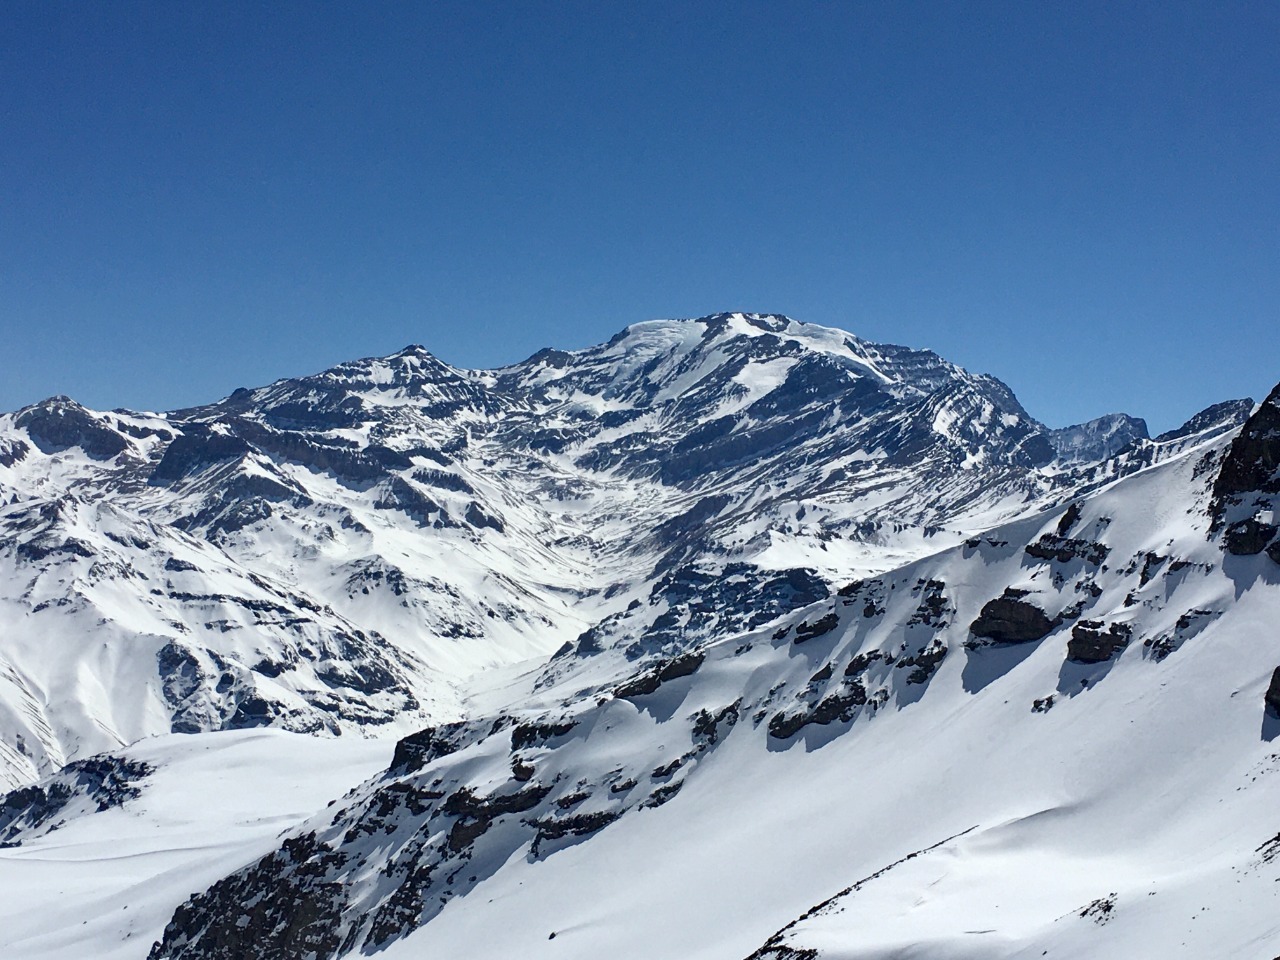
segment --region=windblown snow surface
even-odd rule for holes
[[[1280,688],[1280,396],[1221,404],[1155,441],[1123,414],[1055,433],[1032,420],[1003,385],[920,353],[766,315],[636,324],[601,348],[541,354],[505,371],[452,371],[419,348],[167,415],[99,414],[58,399],[0,420],[0,523],[4,524],[3,753],[13,791],[0,802],[0,956],[27,958],[658,958],[1271,958],[1280,956]]]

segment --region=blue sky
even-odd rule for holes
[[[1266,3],[538,3],[6,4],[0,56],[0,409],[65,392],[93,407],[174,408],[417,341],[458,366],[501,366],[546,346],[585,347],[638,320],[737,309],[781,312],[878,340],[923,346],[1008,382],[1033,414],[1055,426],[1122,409],[1165,429],[1220,398],[1264,395],[1280,376],[1280,6]]]

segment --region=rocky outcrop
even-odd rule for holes
[[[1268,549],[1280,528],[1275,524],[1261,521],[1251,517],[1232,524],[1225,530],[1223,539],[1226,550],[1235,555],[1249,556],[1258,554]]]
[[[1229,497],[1254,491],[1271,494],[1280,493],[1280,385],[1278,385],[1245,424],[1233,442],[1221,466],[1213,488],[1215,503],[1220,503]]]
[[[485,833],[498,818],[511,814],[526,812],[537,806],[550,792],[550,786],[530,785],[509,794],[501,794],[482,797],[465,787],[447,797],[441,809],[442,813],[456,818],[447,838],[446,847],[450,853],[459,853],[472,845],[478,837]]]
[[[975,637],[982,638],[998,644],[1016,644],[1041,640],[1061,624],[1061,618],[1051,618],[1041,609],[1034,604],[1024,599],[1025,593],[1008,588],[1003,595],[986,603],[970,627],[970,633]]]
[[[1109,549],[1103,544],[1088,540],[1068,538],[1058,535],[1046,534],[1025,547],[1024,552],[1029,556],[1039,559],[1055,561],[1064,564],[1076,559],[1080,559],[1093,566],[1099,566],[1109,554]]]
[[[426,728],[401,739],[397,742],[389,770],[390,775],[398,776],[417,771],[432,761],[456,752],[464,744],[463,735],[469,726],[461,721]]]
[[[1223,460],[1214,483],[1211,508],[1214,531],[1223,530],[1223,548],[1234,555],[1255,555],[1265,551],[1274,560],[1280,553],[1280,546],[1275,546],[1280,527],[1276,520],[1277,507],[1280,503],[1280,384],[1241,428]]]
[[[56,829],[79,805],[79,812],[100,812],[122,805],[140,795],[138,783],[154,772],[147,763],[119,757],[103,756],[72,762],[42,784],[18,789],[0,799],[0,846],[17,846],[26,837]]]
[[[772,717],[768,726],[770,736],[779,740],[786,740],[793,737],[809,724],[824,726],[839,721],[847,721],[852,719],[854,711],[868,702],[866,690],[859,681],[844,681],[838,689],[824,697],[810,708],[792,712],[780,712]]]
[[[577,726],[577,721],[572,719],[563,720],[545,720],[520,723],[513,728],[511,736],[512,750],[520,750],[536,745],[542,745],[568,734]]]
[[[1276,715],[1280,717],[1280,667],[1277,667],[1273,673],[1267,690],[1264,696],[1264,701],[1267,707]]]
[[[812,622],[803,622],[796,626],[795,631],[794,642],[798,644],[828,634],[837,628],[839,624],[839,616],[833,611]]]
[[[622,699],[634,698],[654,693],[664,683],[693,674],[706,658],[704,653],[691,653],[672,658],[662,663],[657,667],[639,675],[615,688],[614,695]]]
[[[0,467],[10,467],[24,459],[30,452],[30,446],[17,438],[8,440],[0,440]]]
[[[898,669],[911,668],[907,676],[907,684],[924,684],[929,681],[947,655],[948,649],[946,645],[939,640],[935,640],[915,655],[900,659],[897,664]]]
[[[1067,649],[1067,659],[1077,663],[1088,664],[1105,662],[1111,659],[1128,645],[1132,631],[1130,625],[1119,623],[1104,624],[1100,621],[1083,620],[1073,626]]]
[[[534,819],[529,822],[537,830],[530,850],[534,857],[540,856],[543,846],[546,842],[571,837],[584,837],[599,831],[613,822],[621,815],[615,811],[598,811],[600,812]]]

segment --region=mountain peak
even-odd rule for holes
[[[121,434],[76,401],[64,395],[56,395],[22,409],[14,417],[15,425],[26,430],[28,435],[40,450],[51,453],[78,447],[95,460],[108,460],[127,449],[128,443]]]
[[[66,395],[58,394],[43,399],[20,409],[16,414],[20,417],[38,412],[71,411],[86,410],[78,401]]]
[[[1050,431],[1049,437],[1060,461],[1066,464],[1071,464],[1101,461],[1116,455],[1136,441],[1150,439],[1146,421],[1123,413],[1111,413],[1077,425]]]

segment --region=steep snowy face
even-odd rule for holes
[[[671,656],[728,632],[757,627],[824,598],[849,577],[877,574],[1191,449],[1237,426],[1245,410],[1208,411],[1176,435],[1119,445],[1116,430],[1055,460],[1054,434],[1032,419],[1001,382],[964,371],[929,352],[873,343],[778,315],[736,314],[635,324],[606,344],[573,353],[550,350],[496,372],[456,370],[418,347],[235,393],[217,403],[161,415],[90,411],[61,396],[0,418],[0,600],[8,626],[0,642],[0,773],[17,784],[51,772],[68,760],[159,732],[269,725],[313,732],[388,732],[463,715],[473,676],[528,660],[544,663],[543,683],[579,673],[583,661],[616,647],[632,658]]]
[[[536,687],[499,710],[404,737],[386,771],[289,834],[275,849],[179,906],[150,954],[152,960],[212,960],[253,953],[283,957],[422,956],[467,946],[469,956],[601,956],[641,943],[652,957],[892,958],[924,944],[938,956],[1152,955],[1190,945],[1190,956],[1245,955],[1272,935],[1280,860],[1269,777],[1280,769],[1271,741],[1280,727],[1265,694],[1278,652],[1256,642],[1255,628],[1280,614],[1275,565],[1265,555],[1228,565],[1211,534],[1214,492],[1241,447],[1221,438],[1070,504],[987,531],[954,549],[840,587],[834,594],[767,623],[728,625],[702,648],[636,666],[615,650],[598,655],[568,681]]]

